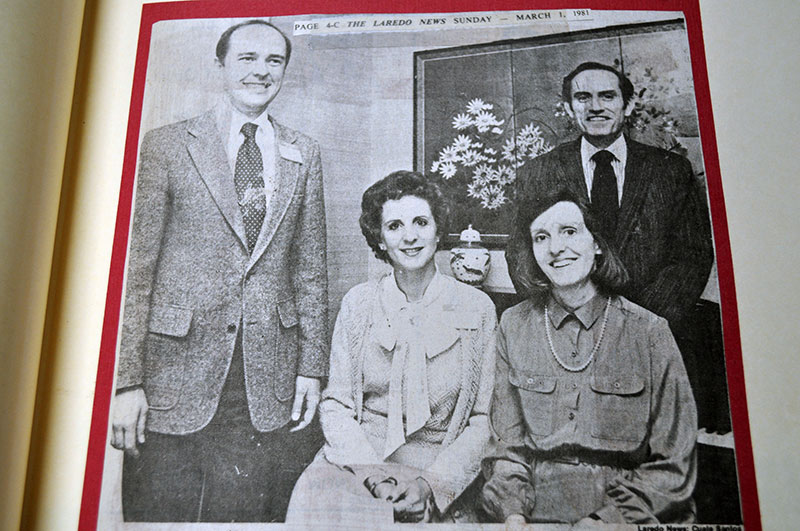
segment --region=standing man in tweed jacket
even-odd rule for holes
[[[328,363],[327,327],[326,229],[319,149],[315,141],[272,120],[266,109],[279,91],[291,51],[290,39],[267,21],[252,20],[229,27],[218,40],[216,61],[226,92],[217,106],[203,115],[148,132],[141,146],[113,418],[112,446],[126,451],[123,469],[123,510],[126,521],[282,521],[293,484],[315,452],[312,429],[305,429],[314,417]]]

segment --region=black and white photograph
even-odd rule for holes
[[[709,193],[686,22],[680,12],[557,10],[553,11],[266,17],[162,20],[151,27],[136,170],[98,529],[180,522],[287,524],[298,528],[379,529],[402,523],[478,524],[491,527],[551,524],[557,529],[666,524],[742,524]]]

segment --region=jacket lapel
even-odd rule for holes
[[[561,167],[565,173],[564,180],[572,191],[588,202],[590,200],[588,191],[586,185],[581,156],[581,138],[580,136],[569,145],[564,151],[562,157]]]
[[[226,220],[234,232],[246,248],[246,238],[243,220],[233,185],[233,180],[223,142],[220,137],[213,112],[208,112],[190,123],[186,131],[194,138],[188,142],[188,150],[200,176],[206,185],[213,199]]]
[[[625,178],[615,238],[618,249],[622,249],[636,225],[638,213],[643,203],[643,198],[649,183],[648,177],[651,173],[648,167],[648,163],[638,143],[626,137],[628,152],[625,170]]]
[[[273,125],[275,132],[275,159],[276,163],[274,189],[267,210],[267,215],[264,221],[248,265],[248,271],[257,262],[268,246],[274,235],[292,200],[303,163],[299,148],[295,145],[296,135],[273,120]]]

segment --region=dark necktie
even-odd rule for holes
[[[248,250],[252,253],[262,226],[266,209],[266,202],[264,190],[263,167],[262,153],[255,141],[255,134],[258,126],[253,123],[245,123],[241,129],[241,133],[245,136],[245,140],[239,149],[236,161],[234,175],[234,182],[239,205],[243,216],[247,241]]]
[[[591,194],[592,211],[600,226],[602,233],[608,241],[613,241],[616,230],[619,205],[616,176],[611,163],[615,157],[608,150],[600,150],[591,157],[596,165],[594,171]]]

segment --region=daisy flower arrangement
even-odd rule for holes
[[[553,146],[547,143],[539,127],[530,122],[520,130],[507,135],[504,127],[508,125],[493,104],[475,97],[469,101],[464,109],[453,116],[451,123],[454,135],[450,143],[441,149],[429,170],[445,180],[450,180],[457,176],[466,183],[465,194],[479,203],[481,208],[493,211],[510,202],[512,186],[516,179],[517,172],[527,161],[551,150]]]

